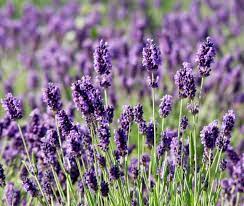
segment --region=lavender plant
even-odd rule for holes
[[[241,2],[232,0],[228,2],[227,1],[193,1],[186,12],[180,4],[161,15],[166,6],[159,1],[152,4],[148,1],[112,3],[68,1],[62,5],[59,1],[53,1],[48,7],[31,4],[19,5],[9,2],[0,9],[0,93],[2,109],[0,113],[0,196],[3,205],[11,206],[26,205],[65,205],[69,206],[92,205],[134,205],[204,205],[243,205],[243,144],[239,143],[243,130],[243,82],[243,50],[238,43],[238,39],[243,37]]]

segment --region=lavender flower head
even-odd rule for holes
[[[98,189],[97,179],[95,173],[94,169],[89,169],[85,174],[84,176],[85,180],[85,182],[91,190],[96,192]]]
[[[161,140],[158,146],[157,147],[157,154],[159,158],[163,156],[165,152],[170,150],[170,146],[173,138],[177,138],[177,132],[173,130],[166,129],[166,131],[163,131],[161,134]]]
[[[71,130],[69,134],[65,143],[66,152],[68,156],[68,157],[73,158],[78,156],[81,155],[82,151],[82,144],[81,146],[82,141],[81,136],[76,130]]]
[[[30,193],[31,196],[34,197],[38,196],[38,191],[37,186],[34,182],[34,181],[28,178],[26,178],[23,182],[23,187],[26,191],[26,192]]]
[[[94,66],[95,70],[98,74],[99,75],[109,74],[112,67],[111,62],[111,58],[110,53],[108,49],[108,43],[103,40],[100,40],[98,47],[95,50],[93,55],[94,57]]]
[[[178,137],[174,137],[171,142],[170,149],[171,154],[172,158],[172,160],[175,166],[177,166],[181,164],[181,162],[182,156],[181,158],[182,152],[182,143],[179,139]]]
[[[201,141],[205,148],[208,149],[213,149],[215,146],[215,144],[219,134],[218,122],[216,120],[214,121],[208,125],[203,127],[203,128],[200,133]]]
[[[195,97],[196,91],[195,81],[194,79],[192,65],[186,62],[184,62],[182,68],[176,72],[175,77],[174,75],[175,83],[178,87],[179,97],[182,98],[188,98],[192,99]]]
[[[150,149],[154,144],[154,122],[152,120],[148,123],[146,133],[146,144]]]
[[[101,96],[100,91],[95,89],[91,81],[91,77],[89,76],[83,76],[81,79],[72,84],[71,88],[72,90],[72,94],[73,100],[77,109],[90,121],[90,120],[95,118],[96,117],[101,117],[104,112],[104,107]]]
[[[103,181],[102,181],[100,185],[100,190],[103,197],[107,197],[109,192],[109,187],[107,182]]]
[[[143,119],[143,106],[140,104],[139,104],[134,107],[134,113],[133,111],[134,115],[134,119],[136,123],[140,123]]]
[[[123,107],[123,111],[118,121],[119,121],[121,128],[128,133],[129,131],[130,124],[133,122],[134,118],[134,110],[132,106],[128,105],[124,105]]]
[[[111,134],[110,133],[109,123],[106,121],[102,121],[99,125],[98,130],[99,146],[103,151],[107,151],[109,146]]]
[[[226,151],[230,143],[231,139],[231,133],[233,129],[235,124],[235,120],[236,118],[233,110],[229,110],[223,117],[221,128],[221,132],[217,140],[217,143],[216,143],[219,149],[223,150],[221,151]]]
[[[8,116],[13,120],[21,119],[23,116],[23,105],[21,100],[15,97],[10,93],[8,93],[5,98],[1,100],[2,105],[4,109],[7,113]]]
[[[181,119],[180,124],[181,131],[185,131],[188,126],[188,118],[185,116],[184,115]]]
[[[60,110],[62,111],[58,111],[57,116],[56,114],[57,121],[59,125],[62,135],[63,135],[67,136],[72,129],[73,127],[73,125],[70,119],[64,110]]]
[[[173,101],[172,100],[172,96],[170,95],[165,95],[161,100],[161,102],[159,106],[159,113],[161,118],[166,118],[168,116],[172,109],[172,105]]]
[[[5,192],[6,202],[8,206],[18,206],[20,203],[20,191],[14,187],[14,184],[10,182],[10,183],[7,184]]]
[[[223,117],[223,120],[221,128],[222,131],[225,136],[229,136],[233,129],[235,124],[235,118],[236,120],[235,114],[233,110],[229,110]]]
[[[209,37],[207,37],[205,42],[203,42],[200,46],[199,50],[198,50],[196,58],[196,62],[198,63],[198,66],[200,74],[202,77],[206,77],[210,75],[211,70],[210,67],[213,62],[214,62],[214,58],[216,55],[216,49],[214,44],[211,38]]]
[[[109,172],[110,176],[110,180],[118,180],[120,177],[120,170],[118,166],[117,165],[113,165],[110,169]]]
[[[154,43],[152,39],[147,39],[147,41],[146,45],[143,49],[142,55],[143,55],[142,63],[145,68],[150,72],[157,70],[159,66],[160,65],[162,60],[161,59],[161,53],[159,49]]]
[[[114,138],[117,148],[117,150],[122,158],[123,157],[127,154],[128,151],[126,150],[128,149],[127,146],[127,136],[124,130],[120,128],[116,131]]]
[[[47,105],[50,110],[53,111],[57,112],[58,111],[62,108],[61,95],[60,89],[53,83],[49,82],[47,88],[46,88],[43,89],[43,100]]]

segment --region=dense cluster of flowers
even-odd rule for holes
[[[8,206],[29,205],[125,205],[240,205],[243,201],[244,164],[243,141],[238,148],[233,147],[243,133],[242,111],[243,97],[243,49],[234,47],[228,55],[229,43],[241,34],[242,20],[241,2],[232,0],[228,2],[205,0],[201,1],[193,0],[189,11],[183,11],[180,4],[175,7],[173,11],[165,13],[162,29],[154,17],[163,7],[160,1],[155,1],[153,6],[146,1],[135,1],[106,4],[98,1],[80,4],[76,1],[69,1],[63,5],[58,1],[53,1],[49,7],[37,7],[31,4],[24,6],[23,11],[18,13],[18,7],[11,3],[0,9],[0,75],[1,103],[4,115],[0,117],[0,198],[3,204]],[[18,75],[22,76],[22,71],[26,77],[26,88],[16,88]],[[201,10],[209,9],[209,16],[205,16]],[[19,67],[11,72],[12,65]],[[137,8],[134,12],[130,12],[132,8]],[[228,111],[221,117],[223,111]]]

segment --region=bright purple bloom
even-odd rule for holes
[[[237,164],[239,162],[240,158],[238,154],[230,147],[231,148],[228,148],[226,152],[228,157],[232,163],[233,162],[235,164]]]
[[[182,143],[179,139],[178,137],[174,137],[171,142],[170,146],[170,150],[172,158],[172,160],[175,166],[177,166],[181,165],[182,153]]]
[[[185,131],[188,126],[188,118],[185,116],[184,115],[181,119],[180,124],[181,131]]]
[[[172,96],[170,95],[165,95],[161,100],[161,102],[159,106],[159,113],[161,118],[166,118],[168,116],[172,109],[172,105],[173,101],[172,100]]]
[[[99,74],[97,75],[109,74],[112,67],[111,62],[111,58],[110,53],[108,49],[108,43],[103,40],[100,40],[98,47],[95,50],[93,55],[94,57],[94,65],[95,71]]]
[[[207,37],[205,42],[204,42],[201,44],[199,49],[197,53],[196,60],[196,61],[198,64],[199,71],[202,77],[206,77],[210,75],[211,69],[210,67],[213,62],[216,55],[216,49],[214,44],[211,38],[209,37]]]
[[[23,182],[23,187],[26,191],[27,192],[33,197],[39,196],[38,195],[38,191],[36,183],[34,183],[34,181],[29,178],[26,178]]]
[[[112,123],[114,115],[114,107],[113,106],[109,106],[105,108],[105,116],[106,120],[110,123]]]
[[[219,132],[218,123],[216,120],[214,121],[208,125],[203,127],[203,128],[200,133],[201,141],[205,148],[208,149],[213,149],[215,146],[216,141],[219,135]]]
[[[187,105],[187,108],[191,114],[195,115],[198,114],[199,110],[199,105],[196,103],[191,103]]]
[[[83,150],[82,143],[82,136],[75,130],[71,130],[68,136],[67,137],[65,144],[66,152],[68,157],[73,158],[77,157],[77,156],[81,155],[81,154]]]
[[[52,164],[53,165],[57,163],[56,150],[56,146],[51,144],[50,142],[43,142],[41,145],[41,150],[43,154],[44,163],[48,164]]]
[[[134,119],[136,123],[140,123],[143,119],[143,106],[141,104],[137,104],[139,105],[134,106],[134,113],[133,111],[134,115]]]
[[[223,117],[223,120],[221,128],[222,131],[225,136],[229,136],[233,129],[235,124],[235,118],[236,120],[235,114],[233,110],[229,110]]]
[[[9,117],[13,120],[21,119],[23,116],[23,105],[21,100],[15,97],[10,93],[9,92],[3,100],[1,100],[2,105],[4,109],[7,113]]]
[[[118,121],[119,121],[121,127],[124,131],[128,133],[129,131],[130,124],[133,122],[134,118],[134,111],[132,106],[128,105],[124,105],[123,108],[122,114],[121,115]]]
[[[176,72],[175,77],[174,75],[175,83],[178,87],[179,97],[182,98],[188,98],[192,99],[195,97],[196,89],[195,82],[193,74],[193,70],[191,64],[184,62],[182,68]]]
[[[47,195],[49,197],[53,196],[53,192],[52,187],[53,187],[54,179],[52,172],[49,170],[47,170],[47,172],[46,170],[40,179],[42,189],[46,196]]]
[[[120,171],[119,167],[117,165],[113,165],[110,169],[109,172],[110,176],[110,180],[118,180],[119,179],[121,174]]]
[[[72,94],[73,100],[78,110],[85,116],[88,122],[93,121],[94,118],[100,118],[104,112],[104,107],[100,92],[100,91],[94,88],[92,83],[91,81],[91,77],[87,76],[83,76],[81,79],[72,84]]]
[[[146,135],[146,144],[149,146],[147,147],[152,147],[154,144],[154,125],[153,121],[150,121],[147,126]]]
[[[57,121],[62,135],[67,136],[72,129],[73,129],[73,125],[70,119],[64,110],[60,110],[62,111],[58,111],[56,115]]]
[[[43,89],[43,100],[47,105],[50,110],[53,111],[57,112],[57,111],[61,110],[62,106],[61,98],[61,94],[60,89],[55,85],[56,84],[49,82],[47,88]]]
[[[98,189],[97,179],[95,173],[94,169],[90,169],[84,174],[85,182],[92,191],[96,192]]]
[[[160,65],[162,60],[161,59],[161,54],[159,49],[154,43],[152,39],[147,39],[147,41],[146,45],[143,49],[142,56],[143,54],[143,58],[142,63],[145,68],[150,72],[157,70],[159,66]]]
[[[103,197],[107,197],[109,192],[109,186],[107,182],[103,181],[102,181],[100,185],[100,190]]]
[[[57,129],[49,129],[47,132],[46,136],[42,139],[43,142],[47,142],[54,146],[59,146],[58,134],[56,130]]]
[[[173,138],[177,138],[177,132],[176,132],[172,130],[166,129],[166,131],[163,131],[161,134],[161,140],[158,146],[157,147],[157,154],[159,158],[163,156],[165,152],[170,150],[170,146]]]
[[[116,144],[117,150],[122,158],[123,157],[127,154],[128,151],[126,150],[128,149],[127,146],[127,136],[124,130],[120,128],[116,131],[114,138]]]
[[[99,146],[103,151],[107,151],[109,146],[111,134],[110,135],[110,130],[108,122],[104,121],[102,121],[99,125],[98,129],[96,130],[98,130]]]

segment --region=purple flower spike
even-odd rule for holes
[[[177,71],[174,77],[175,81],[176,86],[177,85],[180,99],[181,98],[188,98],[193,99],[195,96],[196,92],[195,79],[194,81],[193,70],[191,64],[184,62],[183,64],[183,68]]]
[[[159,107],[159,113],[161,118],[166,118],[170,113],[172,109],[172,105],[173,101],[172,100],[172,96],[170,95],[165,95],[162,99],[160,104]]]
[[[27,192],[33,197],[39,196],[38,195],[38,191],[37,186],[34,182],[34,181],[28,178],[26,178],[23,182],[23,187],[26,191]]]
[[[165,152],[170,150],[170,146],[173,138],[177,138],[177,132],[175,131],[171,131],[173,130],[166,129],[166,131],[162,132],[161,135],[161,141],[157,147],[157,153],[158,157],[162,157],[163,156]]]
[[[110,132],[109,124],[105,121],[101,122],[98,128],[98,134],[99,142],[99,146],[103,151],[107,151],[109,146],[110,140],[111,135]]]
[[[3,100],[1,100],[2,105],[4,109],[7,113],[8,116],[13,120],[21,119],[23,116],[23,105],[21,100],[15,97],[10,93],[9,92]]]
[[[92,121],[96,118],[97,119],[101,119],[102,115],[104,115],[104,107],[102,98],[99,90],[95,89],[91,81],[91,77],[89,76],[83,76],[81,79],[72,84],[71,88],[72,90],[72,94],[73,100],[77,109],[83,114],[87,121]]]
[[[62,108],[61,95],[60,89],[53,83],[49,82],[47,88],[43,89],[43,100],[47,105],[50,110],[53,111],[57,112],[58,111]]]
[[[98,189],[97,179],[95,173],[94,169],[92,169],[88,170],[85,174],[85,182],[92,191],[96,192]]]
[[[95,70],[98,74],[99,75],[109,74],[112,67],[111,62],[111,57],[108,48],[108,43],[103,40],[100,40],[98,47],[95,50],[93,55],[94,57],[94,66]]]
[[[225,136],[230,136],[230,134],[232,131],[234,127],[235,123],[235,118],[236,120],[235,114],[233,110],[229,110],[223,117],[223,120],[221,128],[222,131]]]
[[[134,109],[134,118],[136,123],[140,123],[143,119],[143,106],[140,104],[139,104],[135,106]]]
[[[153,121],[150,121],[147,126],[146,135],[146,144],[149,145],[147,146],[151,148],[154,144],[154,125]]]
[[[73,129],[73,125],[70,119],[64,110],[60,110],[62,111],[58,111],[57,116],[56,114],[57,121],[59,125],[62,135],[67,136],[72,129]]]
[[[188,118],[185,116],[184,115],[181,119],[180,123],[180,127],[182,132],[185,131],[188,126]]]
[[[103,181],[102,181],[100,186],[100,190],[103,197],[107,197],[109,192],[109,187],[107,182]]]
[[[146,47],[143,48],[143,53],[142,51],[143,58],[142,63],[145,68],[150,72],[157,70],[159,66],[160,65],[162,60],[161,59],[161,53],[159,49],[154,43],[152,39],[147,39]]]
[[[128,151],[127,150],[127,136],[124,130],[120,128],[116,131],[114,138],[117,148],[117,150],[122,158],[123,157],[127,154]]]
[[[206,77],[210,75],[211,70],[210,67],[213,62],[216,55],[216,49],[214,44],[211,38],[209,37],[207,37],[205,42],[203,42],[200,46],[199,50],[198,50],[196,58],[196,62],[198,63],[198,66],[200,74],[202,77]]]
[[[229,110],[223,117],[223,119],[221,127],[221,132],[217,140],[217,143],[216,143],[219,149],[223,150],[221,151],[226,151],[230,143],[231,139],[231,133],[233,129],[235,124],[235,120],[236,118],[234,113],[233,110]]]
[[[218,122],[216,120],[214,121],[208,125],[203,127],[203,128],[200,133],[201,141],[204,146],[205,149],[213,149],[215,146],[215,144],[219,134]]]
[[[118,180],[120,177],[120,170],[118,166],[117,165],[113,165],[110,169],[109,173],[110,175],[110,180]]]
[[[128,133],[129,131],[130,124],[133,122],[134,118],[134,110],[132,106],[128,105],[124,105],[123,107],[123,111],[118,121],[119,121],[121,127],[124,131]]]

